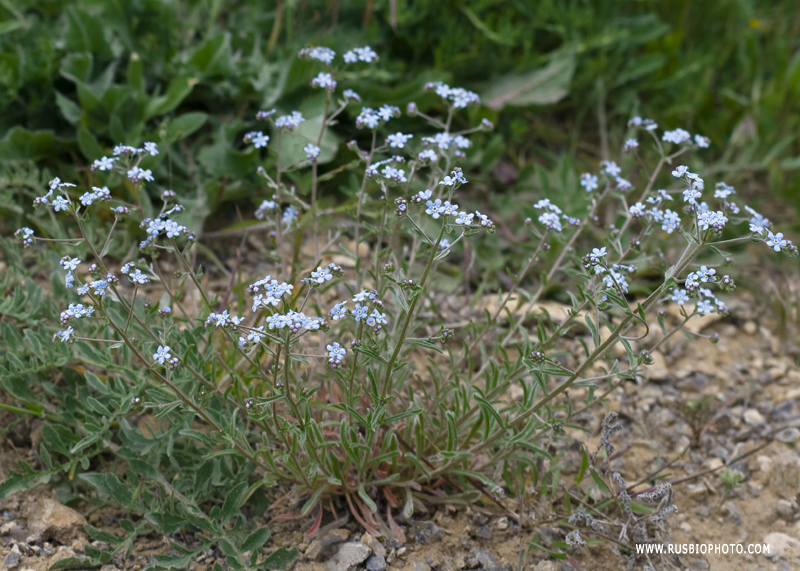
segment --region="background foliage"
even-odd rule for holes
[[[424,109],[423,83],[438,79],[479,92],[487,105],[481,112],[499,126],[470,159],[482,167],[475,180],[494,195],[542,193],[577,189],[577,174],[593,166],[622,141],[624,123],[634,114],[654,117],[666,128],[682,127],[710,136],[714,146],[706,156],[706,171],[746,182],[747,199],[768,191],[799,209],[800,121],[796,103],[800,94],[800,12],[794,2],[595,1],[347,1],[181,1],[30,0],[20,3],[1,0],[0,9],[0,188],[3,216],[22,215],[13,201],[17,189],[57,172],[62,178],[87,182],[89,164],[119,142],[134,145],[149,139],[170,146],[158,165],[179,194],[196,197],[192,214],[200,223],[221,204],[249,195],[255,183],[256,154],[230,144],[251,126],[256,110],[275,106],[287,112],[310,90],[311,65],[294,57],[301,46],[318,43],[342,51],[358,44],[371,44],[383,59],[382,65],[353,78],[372,103],[418,101]],[[348,159],[338,143],[356,134],[345,130],[327,142],[327,159],[341,164]],[[314,98],[302,112],[314,116]],[[344,181],[332,179],[328,187],[335,190]]]

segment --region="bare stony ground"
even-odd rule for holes
[[[673,484],[678,513],[670,517],[661,538],[675,544],[770,544],[769,555],[710,555],[652,556],[650,562],[655,569],[800,570],[800,456],[794,446],[800,437],[800,376],[795,318],[788,328],[779,326],[771,305],[742,293],[731,301],[731,317],[709,317],[693,329],[721,336],[716,345],[703,338],[692,344],[678,334],[648,370],[648,382],[626,384],[611,394],[611,410],[617,412],[624,429],[613,437],[617,450],[608,468],[621,474],[629,484],[645,480],[657,470]],[[378,571],[404,568],[415,571],[445,571],[472,569],[483,571],[522,570],[550,571],[574,569],[570,563],[548,559],[547,553],[527,548],[535,537],[544,546],[563,538],[570,529],[559,526],[563,504],[535,502],[525,506],[535,519],[523,526],[496,505],[488,504],[416,512],[411,521],[399,520],[407,541],[370,537],[352,521],[340,527],[326,520],[318,533],[310,538],[304,532],[312,523],[305,520],[266,520],[273,532],[264,555],[284,546],[297,546],[302,554],[294,568],[299,571]],[[88,538],[82,528],[87,518],[56,501],[46,485],[0,502],[0,568],[41,571],[63,558],[83,554]],[[574,564],[584,569],[641,569],[647,561],[621,552],[616,542],[594,542],[572,556]],[[30,441],[37,421],[23,422],[0,447],[0,481],[20,459],[36,464]],[[167,537],[141,537],[128,561],[114,560],[101,571],[144,568],[155,554],[170,552]],[[568,434],[592,450],[597,446],[604,411],[596,406],[579,415],[578,421],[590,429],[590,438],[578,430]],[[556,456],[563,481],[572,485],[579,466],[578,447],[564,445]],[[102,509],[87,516],[89,524],[115,533],[120,513]],[[738,470],[745,478],[739,487],[727,494],[717,474],[726,467]],[[203,571],[223,559],[214,551],[198,559],[189,569]],[[277,496],[272,516],[300,511]],[[614,537],[621,531],[614,520],[605,522]],[[507,508],[517,514],[520,505],[509,500]],[[590,484],[583,480],[582,490],[591,494]]]

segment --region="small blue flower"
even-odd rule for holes
[[[387,139],[387,143],[393,148],[404,148],[406,143],[414,136],[412,135],[408,135],[401,132],[396,133],[388,136]]]
[[[247,336],[247,341],[254,343],[259,343],[266,335],[264,331],[264,326],[260,326],[260,327],[250,330]]]
[[[669,209],[665,209],[664,216],[662,222],[662,230],[667,232],[670,234],[680,227],[681,220],[678,214]]]
[[[689,172],[689,171],[688,167],[684,165],[681,165],[677,167],[671,172],[672,176],[676,178],[680,178],[684,176],[685,174]]]
[[[629,207],[629,211],[632,216],[636,217],[640,217],[644,216],[645,212],[645,206],[642,202],[637,202],[637,203]]]
[[[435,219],[439,218],[442,211],[442,204],[441,199],[437,199],[433,201],[428,200],[426,204],[428,208],[426,209],[426,213],[430,215]]]
[[[767,230],[768,236],[766,242],[767,246],[771,247],[774,251],[779,252],[781,251],[781,248],[786,248],[790,243],[789,241],[783,238],[783,233],[779,232],[775,234]]]
[[[693,188],[683,190],[683,196],[684,202],[691,204],[696,204],[696,199],[701,197],[701,193],[697,190]]]
[[[352,310],[352,314],[357,322],[363,319],[366,319],[368,314],[368,310],[367,306],[363,306],[357,303],[354,310]]]
[[[683,306],[689,299],[688,295],[685,289],[680,289],[676,288],[672,290],[672,295],[671,299],[680,306]]]
[[[333,364],[336,363],[336,364],[341,363],[346,354],[346,350],[337,342],[331,343],[333,344],[328,344],[326,348],[327,348],[329,357],[329,363]]]
[[[585,192],[590,192],[598,188],[598,177],[589,173],[583,173],[580,177],[580,185],[587,191]]]
[[[57,332],[53,337],[53,341],[59,340],[61,343],[68,342],[72,343],[74,339],[73,336],[74,331],[70,325],[66,330]]]
[[[330,315],[333,320],[337,321],[345,317],[347,313],[345,306],[347,302],[343,301],[335,305],[330,311]]]
[[[457,224],[466,225],[470,225],[474,217],[474,214],[461,211],[463,212],[459,213],[454,222]]]
[[[336,87],[337,83],[333,78],[331,74],[326,72],[321,72],[312,80],[311,85],[315,87],[328,89],[332,91]]]
[[[312,280],[319,284],[323,284],[326,280],[328,281],[332,279],[331,271],[327,268],[318,267],[316,270],[311,273]]]
[[[299,111],[294,111],[289,115],[278,117],[275,121],[275,126],[279,128],[283,128],[289,130],[291,130],[299,126],[301,123],[306,121],[306,120]]]
[[[709,300],[703,300],[698,302],[696,306],[696,310],[699,314],[703,314],[703,315],[711,313],[715,310],[714,309]]]
[[[112,169],[114,165],[114,162],[118,159],[110,157],[102,157],[102,158],[93,162],[92,167],[93,171],[95,169],[103,171],[107,171]]]
[[[442,207],[442,213],[445,215],[455,215],[458,209],[458,205],[449,203],[451,201],[445,201]]]
[[[166,360],[170,359],[171,355],[170,354],[170,346],[160,346],[159,344],[157,351],[153,355],[153,359],[159,363],[163,365]]]
[[[58,196],[53,200],[52,204],[55,211],[57,212],[68,209],[71,203],[62,196]]]

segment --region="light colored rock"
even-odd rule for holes
[[[86,519],[76,511],[65,506],[56,500],[47,498],[41,498],[31,507],[28,513],[28,529],[35,534],[40,535],[42,539],[54,539],[63,544],[71,544],[73,540],[85,537],[84,529],[87,524]]]
[[[765,419],[761,413],[756,409],[751,409],[746,410],[743,415],[744,422],[752,426],[760,426],[765,424]]]
[[[14,529],[18,526],[17,525],[16,521],[10,521],[0,526],[0,535],[5,535],[9,533]]]
[[[790,499],[795,498],[800,490],[800,456],[794,452],[788,451],[776,455],[773,459],[774,466],[771,473],[770,484],[776,494],[780,497]]]
[[[654,364],[648,366],[647,369],[648,378],[654,380],[664,380],[668,378],[669,372],[664,356],[659,352],[657,351],[651,355]]]
[[[359,540],[358,542],[349,542],[342,545],[334,557],[329,563],[329,571],[350,571],[365,561],[369,558],[372,552],[370,548]]]
[[[757,329],[757,325],[752,321],[748,321],[744,324],[743,328],[744,332],[748,334],[749,335],[753,335],[756,333]]]
[[[372,551],[376,555],[382,557],[386,557],[386,550],[384,546],[378,540],[368,533],[364,533],[361,538],[361,542],[368,546]]]
[[[764,455],[758,455],[755,460],[756,467],[755,468],[756,473],[755,476],[756,480],[762,484],[768,484],[772,476],[772,472],[774,467],[774,463],[771,457]]]
[[[762,543],[768,544],[770,547],[769,555],[772,557],[781,556],[788,558],[800,556],[800,540],[792,536],[779,532],[773,532],[768,534],[763,538]]]
[[[790,427],[778,432],[774,437],[781,442],[789,444],[796,442],[800,437],[800,430],[794,427]]]
[[[7,569],[12,569],[18,565],[22,555],[18,546],[15,544],[6,556],[4,560]]]
[[[794,511],[793,505],[789,500],[782,499],[777,502],[776,508],[776,512],[779,518],[787,521],[791,521]]]

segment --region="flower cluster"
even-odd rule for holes
[[[92,187],[92,192],[85,192],[79,199],[82,205],[87,206],[92,205],[94,201],[108,201],[111,197],[108,187]]]
[[[385,104],[376,110],[368,107],[363,107],[360,114],[356,117],[356,126],[359,128],[365,128],[373,130],[395,117],[400,117],[400,111],[398,107]]]
[[[205,327],[226,328],[235,331],[244,320],[244,318],[227,314],[228,310],[223,311],[225,312],[218,313],[211,312],[205,322]]]
[[[267,147],[269,140],[269,136],[264,135],[264,133],[260,131],[253,131],[246,133],[243,139],[245,143],[252,143],[256,149],[265,148]]]
[[[378,309],[383,308],[383,304],[378,298],[378,293],[374,290],[362,290],[353,297],[355,308],[348,311],[346,307],[347,302],[343,301],[334,305],[329,314],[332,320],[338,321],[350,315],[358,323],[362,321],[376,333],[381,332],[382,326],[388,324],[387,315]],[[372,303],[374,307],[370,314],[368,303]]]
[[[70,303],[67,309],[60,314],[60,320],[62,324],[65,324],[72,319],[79,319],[85,317],[90,317],[94,312],[94,307],[90,306],[85,306],[80,303]]]
[[[573,226],[577,226],[581,223],[579,219],[563,214],[561,209],[556,205],[552,203],[549,199],[541,199],[532,206],[538,210],[545,210],[539,215],[538,220],[549,231],[561,232],[563,229],[562,220]]]
[[[280,283],[268,275],[266,277],[251,284],[247,290],[249,294],[254,296],[253,301],[252,311],[256,311],[259,307],[272,308],[277,307],[285,294],[291,295],[294,285],[284,282]]]
[[[474,92],[461,88],[453,88],[441,82],[430,82],[425,84],[425,89],[429,90],[433,89],[442,99],[451,103],[456,108],[464,108],[471,104],[476,104],[480,102],[480,97]]]
[[[140,243],[140,248],[142,249],[154,242],[157,237],[163,233],[169,239],[174,239],[179,237],[185,235],[191,240],[195,237],[189,232],[187,228],[170,219],[160,218],[154,219],[146,218],[140,223],[140,227],[146,229],[146,233],[148,234],[148,238]]]

